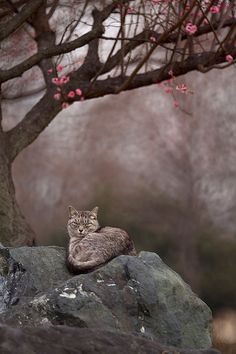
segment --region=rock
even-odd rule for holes
[[[78,329],[61,326],[46,328],[13,328],[0,325],[0,350],[1,354],[9,354],[16,353],[17,347],[17,354],[67,354],[71,353],[82,354],[140,354],[212,354],[219,354],[219,352],[211,349],[207,350],[196,350],[182,349],[171,347],[167,347],[157,342],[156,340],[152,341],[135,335],[97,329],[90,329],[86,328]]]
[[[0,248],[0,313],[7,309],[10,306],[21,300],[21,303],[30,299],[37,294],[55,287],[59,284],[71,277],[64,264],[65,256],[65,249],[58,247],[22,247],[18,248]]]
[[[32,288],[35,294],[41,290],[40,294],[31,298],[28,302],[22,301],[1,315],[0,322],[16,326],[23,326],[42,327],[54,325],[61,325],[77,327],[100,328],[100,329],[126,332],[135,332],[143,335],[147,338],[156,339],[163,344],[191,348],[209,348],[211,344],[211,311],[191,290],[189,286],[182,280],[180,276],[163,263],[158,255],[148,252],[141,252],[139,257],[123,256],[117,257],[106,265],[90,273],[76,276],[70,278],[64,266],[64,249],[48,247],[36,247],[25,253],[24,248],[11,250],[11,255],[20,262],[26,270],[24,277],[29,279],[28,293],[33,293]],[[43,259],[52,256],[54,259]]]
[[[45,246],[38,247],[28,247],[10,248],[10,254],[16,262],[20,263],[25,270],[24,286],[25,286],[24,296],[31,296],[48,290],[55,287],[66,280],[72,277],[65,266],[65,262],[66,252],[63,247]]]
[[[6,248],[0,248],[0,313],[4,311],[12,305],[16,303],[22,293],[19,285],[23,276],[25,271],[21,264],[17,263],[11,256],[9,250]]]

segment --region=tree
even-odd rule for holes
[[[182,93],[188,93],[188,88],[184,85],[175,85],[175,78],[194,70],[204,73],[214,68],[222,69],[234,64],[236,59],[236,33],[235,2],[228,0],[185,0],[181,1],[173,0],[122,0],[108,1],[76,0],[72,1],[60,0],[18,0],[12,1],[0,0],[0,15],[1,67],[0,72],[1,94],[1,103],[8,97],[24,96],[37,90],[43,92],[42,97],[13,128],[6,130],[0,124],[0,241],[5,245],[33,244],[35,236],[22,214],[16,200],[11,168],[13,161],[20,152],[35,140],[60,111],[77,102],[163,82],[166,90],[175,96],[176,90]],[[0,123],[5,118],[0,113]],[[32,90],[32,81],[35,86]]]

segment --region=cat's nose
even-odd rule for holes
[[[83,228],[79,228],[79,232],[82,233],[83,232]]]

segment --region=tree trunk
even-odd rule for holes
[[[0,202],[0,242],[5,246],[16,246],[27,245],[31,246],[34,244],[35,236],[34,232],[26,221],[20,210],[17,202],[15,196],[15,190],[12,177],[11,168],[11,163],[8,156],[4,136],[0,135]]]

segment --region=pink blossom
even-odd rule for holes
[[[55,93],[57,94],[53,94],[55,95],[53,96],[55,100],[60,100],[61,98],[61,94],[59,93]]]
[[[221,12],[220,11],[220,10],[219,6],[211,6],[210,8],[210,12],[214,14]]]
[[[58,71],[62,71],[63,70],[63,66],[59,65],[56,67],[57,72]]]
[[[65,109],[69,107],[69,103],[65,102],[62,103],[62,108]]]
[[[234,59],[232,55],[228,54],[228,56],[227,54],[225,58],[227,62],[231,63]]]
[[[48,74],[51,74],[53,71],[53,69],[51,68],[47,70]]]
[[[176,86],[176,90],[181,92],[182,93],[187,93],[188,89],[186,85],[184,84],[180,84]]]
[[[69,82],[70,79],[69,76],[67,76],[63,75],[60,79],[60,84],[67,84],[65,83]]]
[[[53,77],[55,78],[52,78],[51,82],[52,80],[52,84],[53,83],[56,85],[60,85],[60,81],[57,77]]]
[[[84,96],[81,96],[80,99],[80,101],[84,101],[85,100]]]
[[[195,33],[197,30],[197,26],[193,24],[190,22],[185,26],[185,31],[189,34],[191,35]]]
[[[177,108],[179,107],[179,102],[178,101],[174,101],[174,107]]]
[[[130,7],[127,9],[127,13],[130,14],[137,12],[136,11],[134,7]]]
[[[67,96],[70,98],[76,97],[75,96],[75,92],[74,91],[70,91]]]
[[[82,90],[78,88],[75,90],[75,91],[77,95],[81,96],[82,94]]]
[[[152,42],[156,42],[156,38],[153,36],[152,36],[148,39]]]
[[[173,88],[171,87],[166,87],[165,90],[166,93],[171,93],[173,90]]]

